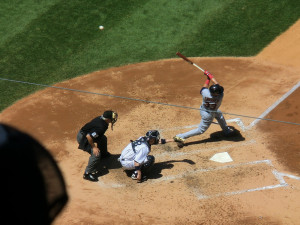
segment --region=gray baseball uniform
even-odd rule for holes
[[[198,127],[198,128],[188,131],[188,132],[176,135],[177,136],[184,139],[197,135],[203,134],[209,127],[213,121],[214,118],[216,118],[223,131],[226,133],[229,129],[221,111],[218,109],[221,105],[224,94],[223,93],[217,96],[212,96],[208,88],[202,88],[200,92],[203,98],[202,104],[200,108],[201,121]]]

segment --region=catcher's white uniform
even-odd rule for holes
[[[149,153],[151,150],[150,146],[147,142],[144,137],[140,137],[139,139],[133,142],[128,144],[123,150],[119,159],[122,166],[125,170],[131,170],[135,169],[134,162],[135,161],[140,164],[143,164],[147,162],[147,157]]]

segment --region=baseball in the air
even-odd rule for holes
[[[104,26],[100,25],[99,28],[101,30],[105,29],[104,28]]]

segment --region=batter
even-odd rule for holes
[[[223,131],[226,136],[231,134],[234,131],[229,127],[228,127],[224,117],[222,113],[219,109],[221,105],[224,95],[224,88],[221,86],[219,84],[212,74],[205,70],[204,75],[208,77],[199,93],[201,94],[203,99],[202,104],[200,108],[201,121],[198,128],[191,130],[185,133],[179,134],[173,137],[174,141],[184,145],[185,139],[198,135],[203,134],[209,127],[213,121],[214,118],[216,118]],[[214,84],[209,87],[210,82],[211,80]]]

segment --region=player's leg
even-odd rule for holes
[[[120,160],[120,162],[122,166],[123,169],[126,170],[133,170],[135,169],[134,160]]]
[[[201,120],[200,123],[197,128],[189,131],[188,132],[176,135],[174,138],[175,140],[175,137],[178,137],[182,139],[186,139],[190,137],[202,134],[208,129],[212,122],[214,117],[213,114],[206,111],[201,110],[200,112],[201,116]]]
[[[144,161],[143,162],[141,166],[141,174],[142,172],[141,182],[143,182],[147,180],[147,176],[148,176],[151,169],[154,164],[155,160],[155,157],[152,155],[148,155]],[[131,178],[135,180],[137,179],[137,175],[138,175],[137,171],[134,171],[131,177]]]
[[[215,114],[215,118],[216,118],[219,124],[222,129],[224,134],[227,135],[233,132],[233,130],[229,127],[228,126],[224,117],[221,111],[219,109]]]
[[[100,150],[101,154],[101,158],[106,158],[110,156],[111,155],[107,150],[107,138],[104,134],[101,139],[97,142],[97,145]]]
[[[121,159],[119,160],[123,170],[126,174],[128,177],[132,177],[133,174],[135,170],[134,160],[127,160]]]
[[[79,145],[78,148],[85,151],[89,153],[91,153],[91,145],[89,144],[87,139],[82,131],[80,130],[77,135],[77,141]]]
[[[121,160],[120,162],[123,168],[124,172],[134,180],[137,180],[137,176],[138,174],[136,170],[135,171],[135,167],[134,160]]]
[[[84,179],[92,181],[98,181],[98,179],[96,175],[93,173],[96,173],[100,162],[101,154],[100,154],[97,156],[92,153],[94,152],[91,152],[91,156],[89,158],[88,164],[85,170],[85,172],[83,176]]]

